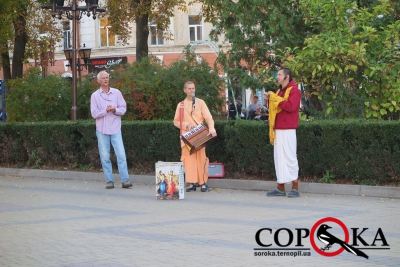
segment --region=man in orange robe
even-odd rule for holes
[[[181,102],[177,106],[174,121],[175,126],[181,129],[182,135],[193,129],[204,121],[207,123],[209,130],[209,134],[214,137],[217,136],[212,116],[205,102],[201,99],[197,98],[193,101],[192,97],[195,93],[195,85],[191,80],[185,83],[183,90],[187,96],[183,102],[183,110],[182,129],[181,127],[180,116]],[[208,188],[207,184],[208,178],[208,170],[209,160],[206,156],[205,147],[190,155],[189,151],[183,141],[181,139],[181,150],[182,148],[181,160],[184,164],[185,172],[186,182],[190,184],[188,188],[186,188],[186,192],[195,191],[197,186],[200,185],[202,192],[207,192]]]

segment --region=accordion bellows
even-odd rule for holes
[[[181,136],[182,141],[184,142],[190,153],[191,154],[206,146],[212,141],[213,137],[209,135],[209,131],[207,127],[202,123],[197,126],[192,130],[186,133]]]

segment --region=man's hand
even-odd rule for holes
[[[196,126],[196,125],[189,123],[188,122],[187,129],[189,131],[195,128]]]
[[[116,112],[116,108],[114,106],[110,105],[108,105],[106,110],[107,112],[110,111],[114,113]]]
[[[270,94],[274,92],[271,91],[267,91],[269,92],[264,92],[263,96],[264,94],[264,98],[269,99]]]
[[[217,135],[216,130],[211,130],[213,131],[209,131],[209,135],[213,136],[211,137],[216,137]]]

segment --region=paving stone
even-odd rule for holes
[[[386,197],[400,198],[400,187],[367,186],[355,185],[333,184],[311,183],[304,183],[300,181],[299,190],[302,193],[333,194],[346,195],[363,196]],[[103,173],[89,172],[58,171],[52,170],[20,169],[8,168],[0,168],[0,175],[23,177],[49,178],[54,179],[89,181],[98,181],[104,183],[104,177]],[[209,186],[217,188],[243,190],[268,191],[273,190],[276,186],[276,182],[271,181],[253,180],[221,179],[209,179]],[[133,183],[140,184],[155,185],[155,177],[151,175],[130,175],[130,179]],[[120,186],[118,174],[114,174],[117,188]],[[288,193],[291,189],[291,185],[286,185],[285,188]]]
[[[196,191],[185,194],[185,199],[172,201],[155,200],[155,186],[136,182],[131,189],[116,188],[107,191],[102,180],[78,180],[0,175],[0,266],[88,267],[172,266],[270,266],[378,266],[397,266],[400,261],[400,230],[397,226],[400,219],[399,207],[400,199],[392,198],[307,193],[301,191],[301,197],[293,199],[285,197],[265,197],[265,186],[273,186],[259,182],[258,190],[236,190],[219,188],[206,193]],[[281,228],[291,229],[294,234],[297,228],[312,228],[320,219],[334,217],[344,223],[349,231],[352,243],[353,228],[368,228],[361,237],[371,244],[375,237],[377,229],[382,228],[391,250],[364,250],[370,259],[359,258],[345,251],[334,257],[323,257],[312,248],[310,236],[301,240],[305,248],[310,248],[311,257],[267,256],[254,256],[255,248],[261,248],[255,240],[256,232],[262,228],[270,228],[275,232]],[[274,242],[273,235],[266,232],[261,236],[266,244]],[[344,230],[337,226],[332,229],[333,234],[344,239]],[[289,236],[282,230],[281,243],[289,242]],[[313,237],[319,248],[325,245]],[[339,247],[333,244],[332,251],[336,251]],[[295,234],[293,244],[298,240]],[[381,241],[376,241],[377,245],[381,246]]]

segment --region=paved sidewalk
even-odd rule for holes
[[[300,181],[299,188],[300,192],[306,193],[339,194],[344,195],[391,198],[400,198],[400,187],[367,186],[361,185],[332,184],[314,183],[305,183]],[[0,176],[3,175],[29,177],[82,180],[93,181],[104,181],[104,174],[100,172],[85,172],[63,171],[32,169],[0,168]],[[253,180],[218,179],[217,179],[209,179],[208,186],[227,189],[250,190],[259,190],[263,191],[268,190],[273,190],[276,186],[276,182],[271,181]],[[134,183],[155,184],[155,177],[151,175],[130,175],[130,180]],[[287,185],[286,190],[290,191],[291,187]]]
[[[118,182],[113,190],[106,190],[102,181],[56,179],[2,175],[0,181],[0,266],[25,266],[56,267],[60,266],[83,267],[93,266],[108,267],[149,266],[235,266],[353,266],[400,266],[400,214],[398,210],[400,199],[320,194],[304,194],[299,198],[292,199],[285,197],[269,198],[261,191],[218,189],[207,193],[197,192],[186,193],[184,200],[155,200],[155,185],[136,184],[130,189],[122,189]],[[254,256],[255,248],[261,248],[255,241],[256,232],[262,228],[271,228],[274,234],[280,228],[286,228],[294,232],[293,242],[288,248],[293,248],[297,242],[296,228],[312,228],[321,218],[334,217],[343,222],[350,232],[350,244],[352,244],[352,228],[369,228],[361,236],[369,245],[374,241],[378,227],[383,232],[390,249],[382,250],[363,250],[370,259],[355,256],[345,251],[335,257],[325,257],[317,253],[310,244],[310,240],[314,240],[319,248],[324,246],[315,236],[302,239],[303,248],[310,248],[311,256]],[[260,237],[263,243],[273,243],[273,235],[264,230]],[[333,227],[330,232],[340,238],[344,232],[337,224],[330,222]],[[286,229],[279,234],[280,244],[287,244],[289,235]],[[339,247],[335,243],[330,251],[336,251]],[[382,241],[377,240],[376,245],[381,248]],[[271,248],[283,248],[273,244]]]

